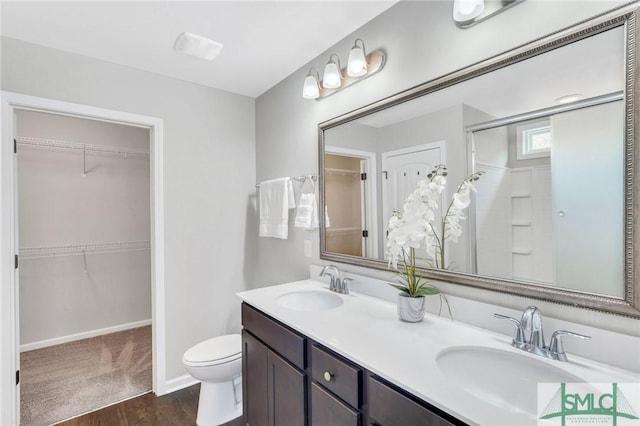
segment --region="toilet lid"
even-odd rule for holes
[[[216,337],[197,344],[185,352],[183,359],[188,362],[199,363],[203,363],[215,361],[226,361],[238,358],[241,354],[242,350],[241,336],[237,334]]]

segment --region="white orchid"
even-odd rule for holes
[[[455,192],[443,216],[437,218],[436,214],[441,196],[446,186],[446,166],[438,165],[425,179],[418,182],[415,190],[408,196],[403,205],[401,213],[395,212],[389,222],[389,231],[387,243],[387,252],[389,263],[394,269],[398,269],[398,261],[403,260],[405,268],[410,267],[416,268],[413,261],[410,266],[406,264],[407,257],[410,261],[415,258],[414,250],[419,248],[424,243],[427,255],[431,258],[436,268],[446,269],[445,260],[445,240],[457,242],[463,231],[460,222],[466,219],[462,212],[471,204],[471,191],[475,191],[474,182],[479,179],[482,172],[477,172],[464,179]]]

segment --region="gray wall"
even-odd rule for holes
[[[255,163],[254,100],[249,98],[109,63],[9,39],[2,38],[2,90],[90,105],[161,118],[164,122],[165,257],[166,337],[166,378],[170,380],[186,374],[181,362],[182,353],[192,345],[207,338],[233,331],[238,331],[240,322],[239,305],[235,293],[247,288],[254,280],[256,220],[249,204],[249,196],[255,192]]]
[[[256,172],[258,180],[317,172],[317,124],[447,73],[464,67],[611,9],[624,2],[559,1],[551,2],[527,1],[470,29],[459,29],[451,20],[451,2],[427,1],[421,2],[400,2],[325,52],[271,89],[256,100]],[[311,65],[320,71],[330,53],[336,53],[342,58],[346,58],[355,37],[364,39],[368,50],[384,49],[387,55],[387,63],[382,71],[364,81],[319,101],[306,100],[301,97],[302,83]],[[307,278],[309,263],[320,263],[317,232],[312,234],[292,229],[289,240],[259,239],[258,246],[260,257],[258,272],[262,286]],[[624,328],[630,332],[637,333],[637,325],[632,321],[563,306],[536,302],[549,313],[557,317],[614,329]],[[442,285],[446,292],[505,306],[526,307],[531,300],[454,285]],[[344,268],[348,270],[389,279],[389,273],[348,266]],[[310,239],[313,243],[312,258],[303,257],[303,239]]]

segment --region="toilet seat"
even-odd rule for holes
[[[237,334],[219,336],[197,344],[185,352],[183,358],[183,364],[193,366],[210,366],[223,364],[235,361],[241,358],[242,354],[242,347],[241,336]]]

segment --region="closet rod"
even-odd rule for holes
[[[146,250],[150,249],[150,241],[139,241],[137,242],[120,242],[96,244],[56,246],[52,247],[41,247],[23,248],[19,250],[20,259],[29,259],[50,257],[79,255],[101,253],[110,253],[131,251]]]
[[[317,181],[317,176],[315,175],[309,175],[305,176],[301,176],[291,177],[291,179],[296,181],[304,183],[306,180],[310,180],[314,182]],[[255,184],[256,188],[260,188],[260,184]]]
[[[91,144],[57,140],[40,138],[24,137],[17,137],[16,141],[19,145],[44,148],[57,148],[75,150],[118,154],[148,157],[149,153],[145,151],[106,145]]]

